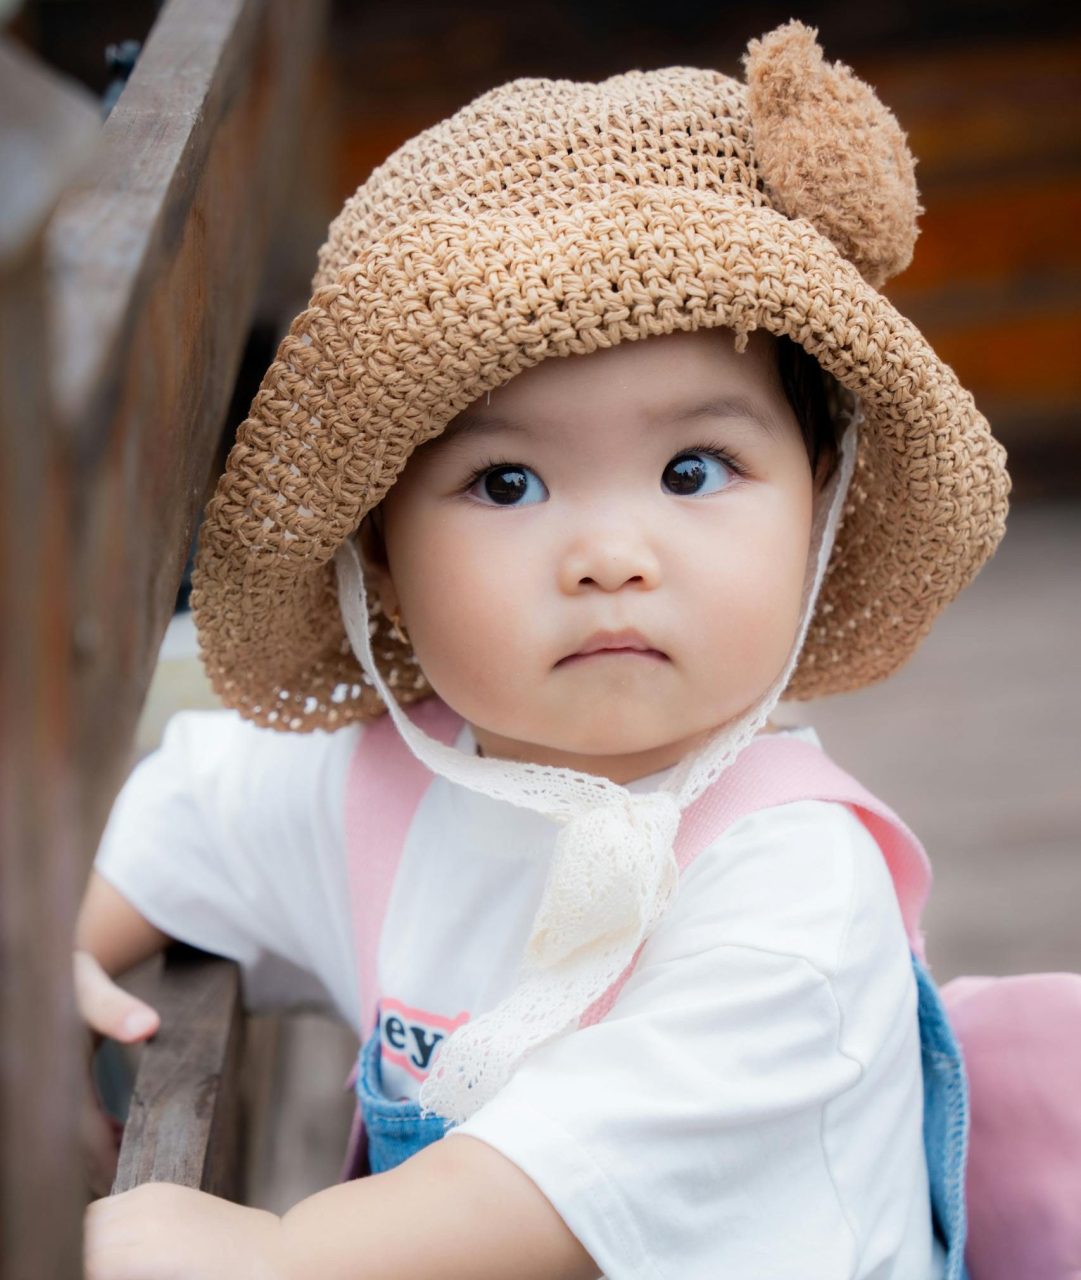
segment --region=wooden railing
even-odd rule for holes
[[[0,40],[0,943],[0,1280],[63,1280],[81,1275],[80,1223],[85,1196],[77,1153],[84,1050],[72,996],[70,953],[76,907],[108,811],[130,764],[134,730],[177,590],[196,515],[203,503],[274,228],[286,201],[304,195],[292,178],[326,15],[323,0],[166,0],[121,98],[103,126],[94,104],[9,41]],[[169,956],[158,1004],[170,1029],[143,1056],[116,1186],[165,1177],[227,1193],[236,1186],[239,1137],[235,1082],[241,1032],[236,967]]]
[[[161,1030],[142,1052],[123,1136],[113,1193],[122,1192],[148,1181],[168,1181],[240,1200],[243,1194],[245,1119],[240,1086],[240,1070],[244,1038],[238,967],[233,962],[175,945],[166,954],[162,977],[153,1001],[161,1017]]]

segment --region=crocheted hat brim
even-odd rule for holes
[[[549,199],[469,216],[436,207],[420,213],[380,238],[294,321],[243,423],[201,530],[191,598],[203,661],[217,695],[250,720],[284,730],[328,729],[381,714],[383,704],[362,674],[343,630],[332,556],[394,482],[412,452],[479,396],[542,360],[679,330],[724,326],[744,335],[758,327],[800,343],[839,383],[860,398],[866,420],[842,524],[806,641],[785,696],[800,699],[857,688],[890,675],[911,655],[941,609],[974,577],[1003,535],[1009,487],[1004,452],[966,391],[919,333],[812,225],[725,191],[625,185],[593,188],[569,207]],[[377,660],[403,705],[431,693],[409,649],[377,617],[374,639]]]

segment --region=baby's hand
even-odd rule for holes
[[[84,1263],[86,1280],[237,1280],[283,1280],[287,1273],[282,1247],[281,1219],[271,1212],[245,1207],[200,1191],[168,1183],[147,1183],[127,1192],[89,1205],[84,1218]]]
[[[126,1043],[134,1043],[145,1039],[158,1030],[160,1018],[155,1010],[117,985],[105,972],[95,958],[88,951],[76,950],[74,954],[74,981],[77,1006],[82,1019],[96,1036],[95,1047],[102,1037],[108,1037]]]
[[[115,984],[89,952],[76,950],[73,958],[75,995],[78,1010],[90,1033],[87,1048],[87,1082],[81,1118],[80,1137],[85,1179],[92,1195],[107,1195],[115,1178],[120,1137],[120,1125],[102,1107],[93,1083],[91,1066],[93,1054],[102,1038],[106,1037],[126,1043],[133,1043],[146,1039],[159,1028],[160,1018],[156,1011]]]

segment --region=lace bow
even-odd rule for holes
[[[664,911],[679,879],[673,846],[680,819],[680,808],[671,793],[658,792],[638,795],[629,793],[621,800],[585,812],[565,823],[557,836],[555,855],[526,950],[527,960],[539,968],[549,968],[588,948],[603,949],[620,941],[632,954]]]

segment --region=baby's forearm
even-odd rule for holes
[[[515,1165],[482,1141],[461,1134],[435,1143],[390,1172],[335,1186],[299,1203],[281,1219],[287,1280],[505,1280],[511,1273],[519,1280],[595,1280],[599,1270],[538,1187]]]
[[[168,945],[170,938],[150,923],[108,882],[92,868],[78,914],[74,943],[75,949],[87,951],[97,960],[108,975],[116,977]]]

